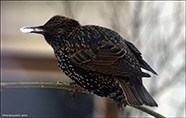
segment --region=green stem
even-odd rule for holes
[[[157,118],[164,118],[166,117],[152,110],[147,108],[148,107],[140,106],[130,106],[133,107],[142,111],[146,112],[146,113],[151,115]]]
[[[42,88],[51,88],[64,89],[68,89],[72,90],[74,89],[72,85],[71,87],[71,85],[60,82],[55,83],[45,82],[12,82],[8,83],[1,83],[1,87],[4,88],[15,88],[26,87],[24,88],[32,87],[37,88],[35,87]]]

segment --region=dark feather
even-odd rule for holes
[[[157,104],[147,91],[143,85],[140,78],[138,77],[126,77],[122,79],[119,79],[117,80],[119,84],[122,89],[127,100],[128,104],[137,106],[138,105],[147,104],[145,105],[154,106],[158,106]]]
[[[134,54],[133,54],[125,43],[125,40],[115,32],[109,29],[107,29],[101,30],[104,28],[97,26],[83,26],[79,33],[75,35],[74,35],[69,39],[69,43],[70,45],[68,48],[69,52],[69,56],[72,62],[78,67],[80,67],[90,71],[93,71],[105,74],[109,74],[115,76],[133,76],[150,77],[150,75],[141,71],[140,66],[140,65]]]
[[[127,46],[128,46],[134,55],[135,55],[139,62],[141,67],[152,72],[154,74],[158,75],[146,62],[142,59],[141,52],[130,42],[126,41]]]

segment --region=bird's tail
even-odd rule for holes
[[[141,77],[125,77],[121,79],[118,79],[119,86],[121,87],[128,104],[134,106],[138,106],[144,104],[150,106],[158,106],[154,99],[151,96],[147,91],[143,85],[142,82]]]

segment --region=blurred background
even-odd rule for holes
[[[40,2],[34,1],[25,2],[21,1],[1,1],[1,82],[55,82],[59,81],[68,82],[72,81],[60,71],[55,60],[52,48],[47,44],[42,35],[34,34],[22,34],[19,29],[24,26],[35,26],[42,25],[46,22],[53,16],[57,14],[66,16],[77,20],[83,25],[98,25],[110,28],[116,31],[127,40],[131,41],[142,53],[143,57],[158,74],[158,76],[152,75],[152,77],[143,79],[144,85],[159,105],[157,108],[150,108],[160,113],[165,116],[170,117],[185,117],[185,33],[185,2],[134,2],[132,1],[128,2],[124,1],[118,2],[103,2],[99,1],[83,2],[85,1],[77,2],[73,1],[69,2],[65,1],[61,2],[49,1],[44,1]],[[52,89],[26,88],[8,88],[1,91],[1,116],[4,114],[26,114],[30,117],[93,117],[100,116],[151,117],[148,115],[138,110],[128,106],[122,111],[119,110],[114,102],[109,99],[83,93],[77,93],[75,98],[71,100],[70,92],[66,90]]]

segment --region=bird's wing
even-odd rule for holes
[[[107,29],[102,29],[95,27],[97,28],[91,29],[87,31],[81,32],[80,30],[80,34],[72,36],[67,47],[68,47],[70,60],[73,63],[77,66],[85,69],[89,71],[93,71],[104,74],[109,74],[115,76],[135,76],[150,77],[150,75],[141,71],[139,63],[137,59],[134,54],[133,54],[125,43],[125,40],[121,37],[115,32]]]
[[[152,73],[157,75],[157,73],[149,66],[145,60],[144,61],[141,55],[141,53],[131,42],[127,41],[126,42],[126,43],[130,50],[136,57],[138,60],[141,67],[152,72]]]

